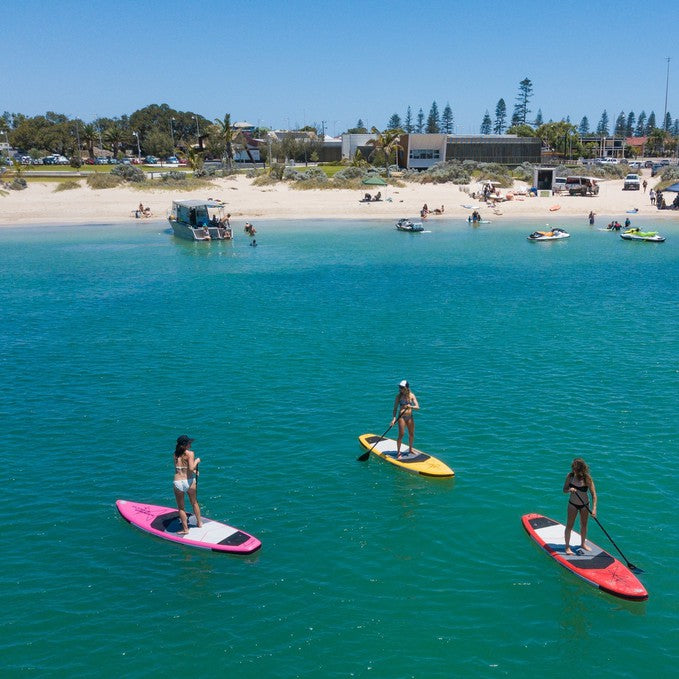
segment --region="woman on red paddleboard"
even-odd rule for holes
[[[406,456],[401,456],[400,449],[406,425],[409,433],[409,454],[412,454],[414,438],[414,428],[413,409],[419,409],[419,404],[414,394],[410,389],[408,381],[404,380],[399,383],[399,391],[395,398],[391,426],[395,424],[398,418],[397,459]],[[400,412],[400,416],[396,415]]]
[[[580,518],[581,549],[588,551],[592,549],[586,545],[587,524],[589,513],[589,495],[591,495],[592,501],[591,515],[596,517],[597,505],[597,497],[594,483],[590,474],[588,464],[581,458],[575,458],[572,463],[571,472],[567,475],[562,492],[569,494],[569,498],[567,514],[567,522],[565,530],[565,553],[572,556],[573,552],[570,547],[571,532],[576,518],[579,512]]]
[[[197,468],[201,458],[196,458],[194,453],[189,447],[194,440],[185,435],[178,437],[174,455],[174,467],[175,471],[173,484],[173,488],[183,529],[176,534],[185,535],[189,532],[184,500],[184,493],[188,494],[198,526],[202,528],[202,521],[199,506],[197,500]]]

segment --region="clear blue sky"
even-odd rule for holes
[[[671,57],[668,108],[674,119],[679,115],[679,3],[665,2],[661,8],[636,1],[544,1],[484,2],[463,0],[327,2],[255,0],[146,0],[89,1],[7,0],[0,4],[0,26],[3,58],[0,70],[0,110],[35,115],[51,110],[88,121],[100,116],[120,116],[152,103],[166,103],[179,110],[191,110],[212,119],[231,112],[232,118],[276,128],[325,122],[328,133],[339,133],[361,120],[382,129],[394,111],[403,117],[408,105],[427,114],[434,100],[441,111],[447,102],[452,106],[457,133],[477,132],[486,108],[493,118],[497,99],[504,98],[511,116],[520,80],[527,76],[534,84],[533,115],[541,108],[544,121],[569,116],[576,125],[585,114],[594,127],[605,108],[612,124],[620,111],[655,111],[659,125],[664,114],[667,57]]]

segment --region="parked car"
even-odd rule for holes
[[[566,190],[566,177],[554,177],[552,187],[552,191],[555,193],[559,193]]]
[[[629,164],[629,168],[632,169],[641,169],[642,167],[642,162],[640,161],[630,161]]]
[[[113,157],[109,157],[108,160],[108,164],[118,164],[119,161],[115,158]]]
[[[179,164],[179,159],[175,156],[171,156],[167,158],[166,161],[169,164]]]
[[[144,162],[147,164],[157,164],[160,160],[156,157],[151,155],[147,155],[149,156],[146,156]]]
[[[41,158],[32,158],[31,160],[31,164],[36,165],[42,165],[43,163],[43,159]]]
[[[129,165],[131,164],[131,159],[129,158],[124,158],[120,160],[121,165],[122,164]]]
[[[644,162],[644,168],[648,168],[648,169],[652,168],[653,165],[653,161],[649,160],[648,160]]]
[[[131,163],[135,165],[140,164],[142,164],[142,160],[141,159],[137,157],[133,157],[131,160]]]
[[[108,158],[104,156],[100,156],[100,157],[95,158],[94,163],[97,165],[103,165],[108,164]]]
[[[668,159],[662,159],[659,163],[663,166],[669,166],[670,164],[670,160]]]
[[[583,196],[592,195],[598,195],[600,187],[596,178],[580,176],[570,176],[566,178],[566,189],[570,195],[579,195]]]
[[[624,180],[623,190],[640,190],[641,186],[641,182],[639,174],[628,174]]]
[[[652,164],[651,173],[651,177],[656,176],[659,172],[663,170],[664,166],[660,163],[654,163]]]

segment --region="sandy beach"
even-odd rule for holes
[[[443,218],[464,218],[470,214],[470,206],[477,208],[483,217],[498,222],[507,219],[523,218],[543,221],[553,225],[563,218],[586,218],[590,211],[594,211],[600,224],[615,218],[622,222],[629,215],[636,225],[646,219],[678,220],[679,212],[672,210],[659,211],[650,202],[648,192],[657,182],[647,170],[644,175],[648,182],[648,191],[622,191],[623,180],[602,180],[599,196],[582,197],[563,194],[546,197],[533,197],[518,195],[494,208],[469,195],[481,187],[476,183],[466,186],[447,184],[408,184],[402,187],[382,187],[382,202],[360,203],[364,190],[298,190],[285,183],[263,187],[253,186],[251,180],[242,175],[214,181],[213,187],[190,192],[173,189],[137,189],[131,186],[93,191],[83,180],[81,188],[55,192],[56,182],[30,183],[27,189],[0,197],[0,226],[121,223],[126,220],[135,221],[134,211],[140,202],[151,208],[151,219],[159,220],[166,217],[173,199],[222,199],[236,227],[243,221],[289,219],[342,219],[363,220],[417,217],[424,203],[431,209],[445,207]],[[526,184],[516,183],[513,191],[525,189]],[[635,208],[639,211],[632,216],[626,212]],[[442,218],[432,214],[429,221]],[[374,187],[366,187],[367,191],[375,193]],[[501,189],[503,196],[512,190]]]

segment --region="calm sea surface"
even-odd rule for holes
[[[565,677],[584,672],[610,677],[665,677],[674,673],[679,662],[678,391],[679,225],[656,224],[668,237],[665,244],[631,243],[583,224],[566,222],[570,241],[532,244],[524,237],[541,224],[504,221],[474,229],[461,221],[431,221],[429,234],[399,234],[389,222],[257,223],[259,248],[250,248],[242,232],[233,243],[196,244],[174,240],[164,224],[0,229],[0,413],[8,465],[3,496],[0,665],[3,676],[201,677]],[[599,494],[599,518],[629,560],[643,568],[650,601],[630,604],[599,592],[550,561],[525,535],[519,517],[532,510],[565,520],[563,481],[575,454],[589,461]],[[176,436],[185,433],[195,438],[194,451],[203,458],[199,494],[204,514],[239,526],[263,539],[263,550],[250,558],[231,557],[178,546],[140,533],[116,515],[116,498],[171,505],[171,454]],[[420,400],[415,443],[456,469],[455,480],[439,481],[408,475],[375,459],[357,463],[359,433],[382,433],[389,424],[396,383],[405,377]],[[592,523],[589,537],[614,553],[604,534]]]

